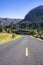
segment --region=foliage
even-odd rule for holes
[[[2,26],[0,24],[0,32],[2,32]]]
[[[9,29],[11,28],[7,29],[7,33],[12,33],[11,29]]]
[[[5,33],[7,32],[5,30],[3,26],[2,28],[2,32]]]

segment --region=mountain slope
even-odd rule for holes
[[[14,24],[19,22],[23,19],[18,19],[6,18],[0,18],[0,23],[2,26],[6,26],[13,22]]]
[[[37,20],[41,20],[39,19],[43,20],[43,5],[39,6],[31,10],[30,12],[26,14],[25,19],[25,20],[29,21],[27,20],[35,20],[33,19]]]
[[[25,28],[32,29],[43,29],[43,5],[41,5],[37,7],[32,9],[31,11],[27,13],[24,19],[24,21],[23,19],[20,23],[19,21],[19,26],[20,28],[24,28],[25,30]]]

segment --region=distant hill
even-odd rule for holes
[[[2,26],[6,26],[12,23],[14,23],[14,24],[19,22],[23,19],[18,19],[6,18],[0,18],[0,23]]]
[[[20,28],[24,28],[25,30],[25,28],[32,29],[43,29],[43,5],[41,5],[39,6],[35,8],[34,8],[27,13],[25,17],[22,21],[18,23]]]

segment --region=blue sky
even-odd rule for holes
[[[40,5],[43,5],[43,0],[0,0],[0,17],[7,18],[19,18],[23,19],[28,12],[32,9]]]

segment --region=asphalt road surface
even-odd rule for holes
[[[3,45],[0,45],[0,65],[43,65],[43,41],[38,40],[34,38],[32,38],[29,36],[26,35],[21,38],[16,40],[15,40]],[[27,57],[26,55],[27,53]]]

